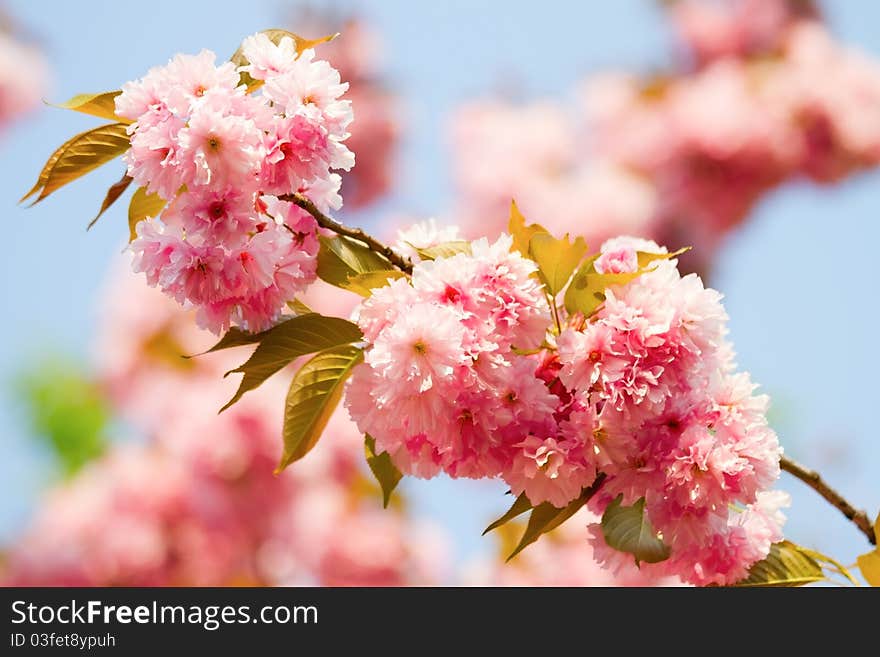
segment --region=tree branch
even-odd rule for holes
[[[363,242],[372,250],[384,256],[396,267],[406,273],[411,274],[413,270],[413,264],[409,259],[399,254],[359,228],[351,228],[344,225],[320,211],[311,200],[299,193],[280,195],[279,200],[291,202],[307,212],[315,219],[320,226],[341,235],[349,237]]]
[[[794,461],[784,457],[780,461],[781,469],[789,473],[799,479],[818,493],[827,501],[839,510],[844,516],[855,524],[861,532],[865,534],[871,544],[876,545],[876,536],[870,520],[865,512],[858,510],[839,493],[829,486],[817,472],[808,469]]]

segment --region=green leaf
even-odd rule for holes
[[[219,341],[206,351],[190,356],[185,356],[185,358],[190,358],[230,348],[258,343],[273,329],[268,329],[264,331],[255,333],[245,331],[237,327],[231,327],[222,337]],[[312,310],[297,298],[287,303],[288,307],[298,315],[314,314]]]
[[[570,315],[580,311],[585,317],[589,317],[604,300],[605,282],[595,270],[593,265],[599,254],[589,258],[578,268],[569,285],[564,296],[564,306]],[[634,279],[637,274],[631,275]]]
[[[472,251],[471,242],[464,240],[455,240],[424,248],[416,248],[416,251],[423,260],[434,260],[440,258],[444,258],[451,257],[460,253],[464,253],[470,255]]]
[[[115,111],[115,100],[117,96],[121,94],[120,90],[93,94],[78,94],[67,101],[54,106],[61,108],[67,109],[125,124],[131,124],[132,121],[118,116]]]
[[[282,29],[273,28],[261,31],[275,44],[278,45],[284,37],[290,37],[293,41],[298,58],[305,50],[335,39],[340,34],[336,33],[312,40],[307,39],[289,31]],[[240,72],[239,84],[243,84],[247,86],[248,94],[263,85],[263,81],[254,79],[247,72]],[[238,67],[250,64],[244,55],[240,46],[231,57],[230,61]]]
[[[247,345],[259,343],[269,330],[257,333],[251,333],[243,330],[237,327],[231,327],[221,338],[219,341],[206,351],[184,357],[187,358],[192,358],[221,350]]]
[[[350,289],[350,279],[373,272],[387,272],[395,269],[388,260],[370,249],[359,241],[343,236],[328,237],[321,235],[317,266],[317,276],[326,282],[344,289]]]
[[[129,205],[128,214],[130,235],[128,240],[131,242],[137,237],[136,226],[141,220],[158,216],[164,208],[167,202],[157,194],[148,193],[145,187],[139,187],[133,195]]]
[[[287,307],[291,310],[297,315],[301,315],[308,314],[314,312],[304,303],[298,299],[294,299],[286,303]]]
[[[88,377],[83,367],[65,359],[54,359],[42,361],[16,377],[15,390],[25,409],[32,435],[49,447],[66,475],[73,475],[84,465],[102,454],[108,444],[107,431],[110,419],[110,409],[100,387]]]
[[[363,350],[356,346],[347,344],[333,347],[317,354],[299,369],[291,383],[286,400],[283,429],[284,451],[276,473],[280,472],[293,462],[303,458],[316,444],[341,398],[345,382],[354,367],[363,360]]]
[[[533,508],[528,520],[527,526],[518,544],[505,561],[509,561],[524,549],[536,541],[544,534],[553,530],[571,517],[586,504],[599,488],[604,480],[604,475],[599,475],[592,486],[583,489],[580,496],[573,500],[565,507],[561,509],[545,502]]]
[[[849,570],[838,561],[817,551],[802,547],[797,548],[807,556],[812,558],[825,569],[838,574],[845,578],[854,585],[859,586],[858,582],[849,571]]]
[[[508,230],[513,240],[512,249],[519,252],[527,258],[530,252],[529,247],[532,237],[536,234],[549,232],[543,226],[536,224],[526,225],[526,220],[519,210],[515,202],[512,199],[508,226]]]
[[[120,180],[112,185],[108,190],[99,212],[92,221],[88,224],[87,229],[90,229],[110,206],[124,193],[133,180],[126,173]]]
[[[604,302],[606,289],[613,285],[624,285],[634,280],[652,268],[652,264],[659,260],[671,259],[687,251],[691,247],[687,247],[674,252],[661,254],[655,253],[637,252],[639,268],[636,272],[599,274],[595,269],[594,264],[599,255],[592,256],[582,264],[574,275],[564,297],[564,306],[569,313],[581,312],[585,317],[589,317]]]
[[[401,480],[403,475],[393,463],[390,456],[387,452],[376,453],[375,448],[375,441],[371,436],[365,435],[365,451],[367,463],[371,471],[381,487],[383,498],[383,507],[387,508],[389,503],[391,494]]]
[[[386,286],[392,281],[407,276],[398,270],[386,270],[382,271],[369,272],[355,275],[348,279],[344,288],[365,297],[371,296],[372,290]]]
[[[565,287],[587,250],[587,245],[582,237],[577,237],[572,244],[567,233],[562,239],[558,239],[547,233],[535,233],[530,240],[527,255],[538,264],[540,275],[552,297],[554,297]]]
[[[483,535],[506,524],[520,515],[533,508],[525,493],[521,493],[516,499],[508,511],[496,520],[486,527],[482,534]]]
[[[872,551],[857,557],[857,564],[865,580],[873,587],[880,587],[880,546]],[[880,514],[878,514],[873,526],[875,537],[880,540]]]
[[[770,552],[766,558],[751,567],[747,578],[738,582],[733,586],[742,587],[789,587],[800,586],[825,579],[822,568],[818,562],[807,554],[797,545],[788,541],[782,541],[771,546]]]
[[[272,375],[300,356],[356,342],[362,339],[362,334],[356,325],[342,318],[328,317],[315,313],[290,318],[261,334],[259,345],[249,359],[241,366],[225,374],[244,373],[243,378],[237,391],[231,400],[222,408],[221,412],[240,399],[244,393],[257,387]]]
[[[37,181],[33,186],[18,202],[21,203],[31,197],[44,187],[55,164],[61,156],[66,150],[80,135],[77,135],[67,141],[54,151],[43,167],[38,177]]]
[[[880,549],[876,549],[872,551],[857,557],[857,564],[866,582],[873,587],[880,587]]]
[[[19,202],[23,201],[40,192],[34,203],[39,202],[55,191],[125,152],[129,147],[129,138],[126,132],[126,123],[112,123],[79,134],[67,141],[52,154],[41,172],[35,185]]]
[[[658,536],[644,513],[645,500],[641,497],[632,507],[621,506],[622,495],[620,495],[608,505],[602,517],[601,526],[606,543],[611,547],[634,556],[636,565],[643,561],[649,563],[656,563],[667,559],[670,553],[669,549]]]

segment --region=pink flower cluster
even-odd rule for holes
[[[350,127],[351,134],[346,143],[357,156],[357,166],[345,175],[342,184],[342,192],[348,210],[357,210],[376,201],[390,190],[393,183],[395,152],[400,139],[402,116],[401,100],[389,86],[382,73],[382,40],[374,28],[359,16],[351,16],[341,20],[331,13],[298,7],[288,21],[295,31],[305,34],[327,34],[338,32],[342,35],[322,47],[321,53],[350,85],[346,96],[357,110],[357,117]]]
[[[285,304],[315,278],[317,247],[316,223],[310,215],[276,196],[297,192],[305,193],[322,211],[341,207],[340,176],[331,170],[352,168],[355,157],[344,144],[352,118],[351,101],[339,99],[347,89],[338,72],[308,49],[298,55],[292,38],[284,37],[277,45],[261,32],[244,40],[242,52],[248,63],[238,68],[230,61],[217,66],[213,52],[177,56],[165,66],[152,69],[144,78],[126,84],[116,100],[116,112],[130,121],[131,147],[125,155],[129,175],[139,184],[170,202],[159,220],[139,222],[132,247],[135,270],[146,274],[147,280],[180,302],[197,307],[199,324],[218,333],[234,323],[253,332],[273,324]],[[239,75],[245,74],[262,84],[258,92],[249,93]]]
[[[377,448],[389,452],[403,472],[429,478],[442,470],[454,476],[475,477],[496,476],[509,462],[513,445],[526,439],[521,427],[541,426],[553,412],[554,399],[543,384],[532,376],[535,366],[534,358],[515,355],[513,348],[529,350],[540,346],[550,319],[548,303],[534,274],[535,264],[510,251],[511,239],[505,236],[491,244],[485,239],[473,243],[473,255],[463,254],[418,264],[410,281],[402,278],[378,290],[359,308],[358,323],[370,345],[363,363],[354,370],[345,400],[360,429],[376,439]]]
[[[713,61],[695,73],[665,80],[647,81],[621,76],[598,77],[586,86],[584,96],[588,116],[595,127],[595,150],[602,156],[619,162],[651,180],[658,192],[657,224],[661,231],[695,233],[694,243],[713,248],[724,233],[741,222],[759,199],[781,183],[804,176],[818,182],[833,182],[880,162],[880,64],[835,43],[821,23],[801,20],[787,31],[776,58],[755,60],[726,58]]]
[[[492,236],[505,229],[512,197],[527,217],[534,217],[555,234],[571,233],[583,236],[591,244],[600,244],[605,240],[619,234],[649,234],[658,201],[656,191],[648,179],[616,163],[613,159],[584,156],[589,150],[585,123],[560,105],[549,100],[541,100],[522,106],[514,106],[498,101],[475,101],[462,106],[453,116],[451,130],[454,174],[459,196],[452,214],[456,217],[469,237]]]
[[[696,68],[718,59],[729,57],[771,56],[777,53],[787,31],[800,20],[819,18],[819,11],[812,0],[700,0],[673,0],[669,6],[669,14],[675,29],[685,49],[685,54]]]
[[[361,430],[373,436],[403,472],[429,478],[442,471],[454,477],[502,478],[516,495],[524,492],[534,506],[545,501],[562,508],[595,483],[602,482],[590,506],[599,515],[618,495],[627,507],[645,498],[645,513],[671,551],[671,557],[657,566],[660,575],[674,575],[696,584],[735,582],[781,538],[775,504],[780,500],[765,493],[779,475],[780,445],[766,421],[767,397],[756,395],[747,374],[735,372],[732,348],[725,338],[726,315],[717,292],[704,288],[697,275],[680,276],[674,260],[663,260],[627,284],[610,284],[602,307],[587,320],[576,313],[555,337],[545,295],[533,273],[536,266],[510,250],[512,240],[504,235],[491,245],[484,239],[474,243],[473,252],[416,264],[411,281],[402,278],[379,290],[359,308],[358,322],[370,346],[348,385],[346,404]],[[594,265],[599,274],[631,273],[638,269],[637,252],[666,253],[654,243],[628,238],[607,241]]]
[[[114,269],[101,329],[98,371],[118,416],[148,439],[145,443],[122,443],[50,492],[22,536],[11,546],[0,580],[17,585],[366,585],[435,585],[442,578],[446,557],[443,538],[433,526],[416,524],[399,509],[382,510],[378,491],[363,468],[363,437],[342,410],[333,416],[322,440],[309,457],[308,468],[292,468],[277,476],[272,473],[279,456],[279,431],[286,389],[283,380],[272,380],[218,416],[217,400],[231,395],[230,383],[219,376],[239,357],[222,352],[186,361],[180,354],[204,351],[212,337],[195,329],[190,314],[121,268]]]
[[[497,101],[468,103],[452,118],[451,133],[458,198],[452,211],[471,236],[498,234],[506,225],[508,200],[514,196],[525,213],[558,234],[571,231],[595,245],[617,234],[635,234],[669,244],[695,246],[681,261],[687,270],[703,270],[726,235],[743,221],[758,202],[779,185],[805,177],[820,183],[831,183],[880,163],[880,63],[836,41],[807,2],[784,0],[683,0],[671,3],[670,12],[684,36],[693,61],[666,73],[648,78],[625,74],[594,75],[579,86],[579,102],[569,107],[548,99],[517,106]]]
[[[43,55],[36,47],[22,42],[6,31],[0,25],[0,128],[4,128],[21,115],[37,107],[45,93],[48,82],[47,64]]]
[[[597,513],[620,494],[624,506],[645,498],[645,514],[671,550],[671,558],[659,566],[695,584],[735,582],[746,575],[747,567],[767,555],[771,542],[782,539],[778,524],[769,512],[780,499],[765,492],[778,477],[781,447],[766,421],[767,396],[756,396],[747,373],[735,373],[732,348],[725,338],[725,315],[718,292],[704,288],[697,275],[680,276],[673,261],[663,261],[628,285],[612,285],[600,310],[581,327],[566,328],[558,338],[559,380],[581,405],[570,417],[593,463],[608,476],[592,505]],[[657,251],[656,246],[617,240],[605,244],[596,271],[618,273],[637,270],[634,250]],[[749,531],[756,522],[766,531]]]

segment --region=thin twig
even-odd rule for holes
[[[349,237],[360,241],[367,245],[370,249],[382,255],[389,260],[392,264],[405,273],[411,274],[413,270],[412,262],[407,258],[397,253],[390,247],[382,243],[359,228],[351,228],[344,225],[320,211],[311,200],[299,193],[278,196],[281,200],[293,203],[307,212],[315,219],[320,226],[341,235]]]
[[[855,524],[861,532],[865,534],[871,544],[876,545],[876,536],[869,518],[864,511],[858,510],[839,493],[828,485],[817,472],[808,469],[794,461],[784,457],[780,461],[781,469],[793,475],[815,490],[827,501],[839,510],[844,516]]]

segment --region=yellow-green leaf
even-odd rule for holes
[[[328,422],[341,397],[345,382],[354,367],[363,360],[363,349],[352,345],[341,345],[319,352],[298,370],[291,383],[286,400],[283,429],[284,451],[276,473],[281,471],[293,462],[302,458],[315,446]]]
[[[516,499],[507,512],[493,522],[483,531],[483,535],[502,526],[529,510],[533,508],[525,493],[521,493]]]
[[[90,229],[110,206],[122,195],[131,183],[133,179],[125,174],[120,180],[112,185],[108,190],[98,213],[92,221],[88,224],[87,229]]]
[[[876,549],[871,552],[861,555],[857,557],[857,564],[865,580],[873,587],[880,587],[880,549]]]
[[[770,552],[767,557],[750,568],[748,577],[738,582],[733,586],[742,587],[789,587],[800,586],[825,579],[822,568],[818,562],[806,553],[797,545],[788,541],[782,541],[771,546]]]
[[[231,327],[221,339],[209,349],[196,355],[202,355],[230,348],[258,343],[273,329],[268,329],[261,332],[254,333],[245,331],[237,327]],[[294,299],[286,304],[297,315],[302,315],[311,314],[314,312],[300,300]],[[186,358],[191,358],[195,356],[186,356]]]
[[[257,348],[244,364],[226,374],[243,373],[243,378],[237,391],[231,400],[222,408],[221,412],[240,399],[244,393],[259,386],[268,378],[300,356],[356,342],[362,339],[362,334],[356,325],[342,318],[324,316],[316,313],[312,313],[293,317],[260,334],[260,340]]]
[[[386,270],[384,271],[376,271],[359,274],[350,277],[343,287],[362,296],[367,297],[371,296],[372,290],[386,286],[392,281],[396,279],[405,277],[405,274],[397,270]]]
[[[640,562],[655,563],[668,559],[671,551],[658,536],[644,513],[645,499],[641,498],[631,507],[622,506],[622,495],[619,496],[609,504],[602,516],[601,525],[605,541],[610,547],[633,555],[637,566]]]
[[[573,515],[587,502],[579,497],[571,502],[565,508],[560,509],[546,502],[532,509],[525,531],[516,547],[507,558],[506,561],[510,561],[524,549],[539,539],[544,534],[556,528]]]
[[[593,264],[598,257],[598,254],[587,259],[576,271],[564,295],[564,307],[571,314],[579,311],[586,317],[590,316],[604,300],[605,285],[599,274],[595,271]],[[633,279],[638,274],[631,274]]]
[[[265,335],[268,331],[253,333],[247,332],[237,327],[231,327],[221,338],[217,343],[207,350],[198,354],[191,356],[186,356],[187,359],[221,350],[241,346],[258,343]]]
[[[871,552],[861,555],[857,559],[857,564],[865,580],[873,587],[880,587],[880,546]],[[875,538],[880,540],[880,514],[878,514],[873,526]]]
[[[129,241],[133,241],[137,236],[136,227],[139,222],[145,219],[158,216],[162,211],[167,203],[164,199],[157,194],[148,193],[144,187],[139,187],[133,195],[129,205],[128,214],[130,235],[129,236]]]
[[[118,90],[94,94],[78,94],[67,101],[54,106],[61,108],[67,109],[125,124],[130,124],[132,121],[118,116],[115,111],[115,99],[122,92]]]
[[[532,235],[529,242],[528,255],[539,266],[539,273],[550,294],[554,297],[565,287],[587,250],[587,245],[582,237],[577,237],[572,244],[567,233],[562,239],[557,239],[550,234],[538,232]]]
[[[854,585],[859,586],[858,582],[849,571],[849,570],[838,561],[820,552],[799,546],[798,549],[804,554],[812,558],[825,569],[838,574],[842,576]]]
[[[454,240],[423,248],[417,248],[416,251],[423,260],[432,260],[451,257],[460,253],[471,254],[471,242],[464,240]]]
[[[585,317],[589,317],[605,301],[605,290],[612,285],[624,285],[634,280],[652,268],[652,264],[659,260],[669,259],[677,256],[687,251],[691,247],[687,247],[671,253],[657,253],[637,252],[639,269],[635,272],[599,274],[595,269],[594,264],[599,255],[595,255],[588,259],[579,267],[566,291],[564,299],[564,306],[569,313],[581,312]]]
[[[308,314],[313,312],[307,305],[300,300],[295,298],[291,301],[287,302],[286,306],[291,310],[297,315],[301,315]]]
[[[583,489],[579,497],[573,500],[565,507],[560,509],[547,502],[542,503],[532,509],[526,528],[518,544],[511,554],[507,558],[508,562],[524,549],[536,541],[544,534],[553,530],[571,517],[586,504],[599,488],[604,480],[604,475],[599,475],[592,486]]]
[[[58,189],[122,154],[129,148],[129,138],[126,132],[126,125],[121,122],[98,127],[75,136],[60,147],[52,154],[41,172],[35,185],[21,200],[25,200],[39,192],[35,203],[39,202]]]
[[[515,202],[512,199],[508,227],[508,231],[513,240],[512,250],[519,251],[523,256],[528,257],[529,253],[529,246],[531,239],[537,233],[549,233],[544,227],[538,224],[534,224],[526,225],[526,221]]]
[[[317,274],[319,278],[332,285],[349,290],[350,280],[360,275],[375,272],[385,273],[395,269],[388,260],[370,249],[364,244],[356,240],[342,236],[328,237],[321,235],[317,266]]]
[[[386,452],[376,453],[375,441],[371,436],[365,435],[365,453],[368,466],[375,477],[381,488],[383,497],[383,507],[387,508],[390,501],[390,496],[403,476],[402,474],[392,461],[390,455]]]
[[[77,135],[67,141],[54,151],[43,167],[34,186],[19,200],[19,204],[31,197],[44,187],[55,164],[61,156],[72,143],[82,135]]]

